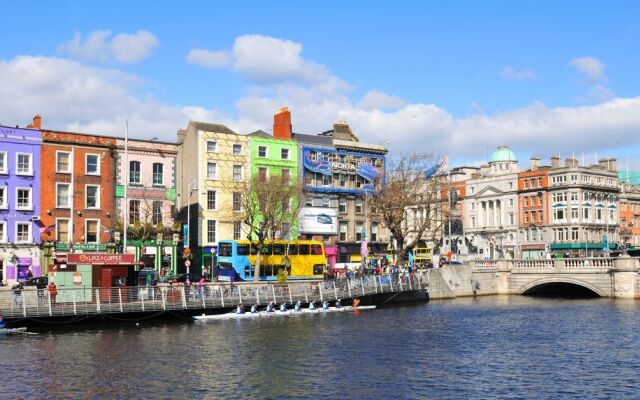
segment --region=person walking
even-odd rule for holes
[[[50,299],[52,305],[56,303],[57,293],[57,287],[53,281],[51,281],[48,286],[48,290]]]

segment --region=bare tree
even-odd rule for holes
[[[382,189],[372,195],[377,209],[381,216],[383,225],[388,228],[397,245],[399,262],[404,262],[408,261],[408,254],[426,234],[430,235],[441,228],[443,221],[439,214],[440,202],[440,190],[444,175],[440,171],[442,163],[430,154],[402,154],[388,160],[385,171],[385,183]],[[415,218],[409,220],[409,213],[415,213]]]
[[[297,220],[300,207],[301,187],[297,181],[292,181],[286,177],[273,177],[269,180],[266,176],[255,175],[242,185],[242,210],[239,216],[247,228],[247,238],[256,241],[257,247],[256,265],[254,267],[254,281],[258,281],[260,276],[261,255],[264,244],[267,239],[273,239],[287,237]]]

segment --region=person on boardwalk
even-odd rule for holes
[[[5,329],[6,327],[6,323],[5,323],[3,315],[0,312],[0,329]]]
[[[50,299],[51,300],[51,304],[55,304],[56,303],[57,291],[57,287],[53,281],[51,281],[48,286],[48,290]]]
[[[16,305],[17,305],[21,304],[22,300],[22,292],[23,286],[21,282],[16,282],[11,288],[11,289],[13,293],[13,300]]]

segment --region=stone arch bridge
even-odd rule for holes
[[[557,284],[574,285],[585,289],[601,297],[616,298],[640,298],[639,258],[620,257],[618,258],[545,259],[519,260],[479,260],[470,262],[472,281],[481,287],[480,282],[490,282],[494,293],[499,294],[526,294],[534,292],[545,286],[549,286]]]

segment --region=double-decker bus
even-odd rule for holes
[[[323,243],[319,241],[305,240],[271,240],[265,242],[261,253],[260,280],[276,280],[278,271],[282,268],[286,268],[289,279],[315,279],[322,278],[324,269],[326,265],[326,260]],[[218,243],[217,264],[217,275],[219,281],[253,280],[258,249],[257,242],[245,240],[223,240]]]

